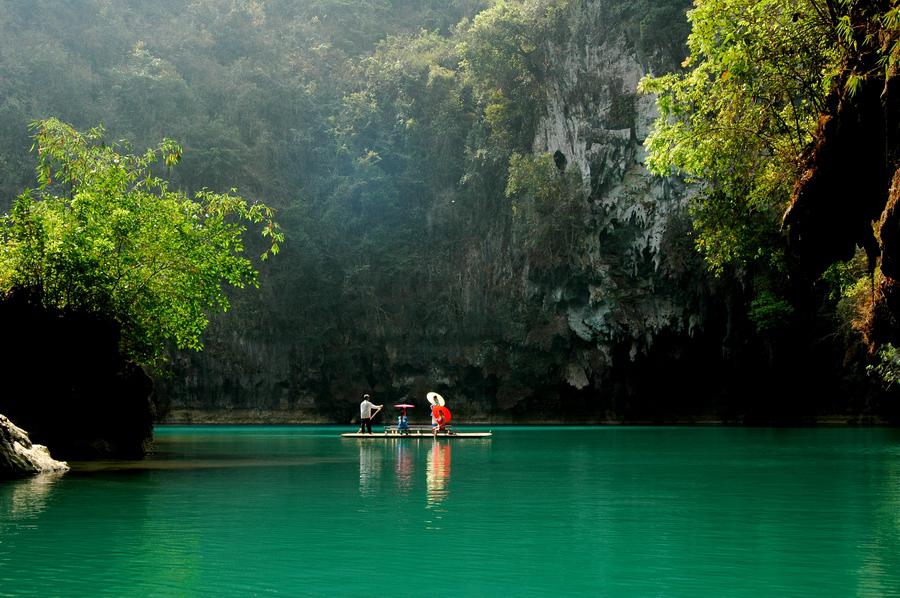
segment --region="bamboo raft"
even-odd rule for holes
[[[358,432],[346,433],[341,434],[341,438],[376,439],[401,439],[405,438],[420,439],[427,438],[450,439],[477,438],[487,438],[492,437],[492,432],[454,432],[451,427],[447,426],[445,431],[438,432],[436,436],[433,435],[431,426],[425,425],[409,425],[409,434],[402,434],[397,428],[397,426],[385,426],[384,432],[375,432],[368,434]]]

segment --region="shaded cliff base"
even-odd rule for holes
[[[654,352],[632,360],[621,356],[619,366],[586,380],[580,389],[545,376],[501,376],[471,367],[447,365],[437,377],[423,374],[399,378],[387,370],[363,388],[359,382],[364,376],[343,379],[300,403],[273,399],[267,403],[228,405],[227,397],[217,396],[217,404],[210,404],[201,397],[171,402],[158,412],[157,424],[317,424],[352,425],[357,422],[359,397],[365,391],[373,394],[375,402],[386,406],[374,423],[385,424],[398,415],[391,405],[410,401],[418,407],[410,412],[412,423],[429,422],[424,393],[432,389],[444,395],[457,423],[476,425],[538,424],[555,425],[738,425],[761,426],[832,425],[900,425],[900,393],[883,391],[860,366],[841,365],[835,343],[824,347],[796,346],[789,335],[782,345],[765,348],[747,345],[733,349],[727,362],[721,359],[722,343],[680,342],[677,338],[659,339]]]
[[[506,425],[549,425],[664,426],[668,425],[683,426],[793,425],[798,426],[888,426],[897,425],[898,419],[875,415],[842,414],[799,416],[788,422],[775,422],[763,423],[745,418],[724,418],[715,414],[683,416],[668,416],[664,418],[620,418],[602,415],[563,418],[546,415],[534,418],[484,414],[468,417],[464,414],[456,414],[453,421],[461,426]],[[356,426],[358,421],[337,421],[307,410],[212,409],[174,409],[157,423],[163,425],[319,425]],[[391,413],[386,419],[376,415],[375,426],[393,422]],[[428,423],[427,417],[414,418],[412,423]]]
[[[156,424],[171,424],[186,425],[197,424],[204,425],[208,424],[267,425],[324,424],[343,424],[348,422],[335,422],[322,415],[309,410],[275,410],[243,409],[174,409],[168,412],[166,416],[158,420]]]
[[[375,422],[381,424],[397,416],[391,405],[408,401],[418,406],[410,414],[414,423],[428,422],[424,398],[426,391],[440,391],[460,424],[610,424],[795,426],[800,425],[900,425],[900,391],[883,389],[880,379],[867,373],[865,344],[836,337],[830,312],[820,315],[822,302],[815,296],[800,304],[797,317],[780,328],[762,333],[743,315],[748,298],[736,292],[712,303],[706,328],[690,336],[676,330],[657,333],[648,352],[633,354],[631,342],[618,343],[606,354],[564,332],[545,347],[494,342],[486,352],[483,343],[470,346],[454,343],[409,344],[406,351],[389,351],[374,343],[360,360],[317,369],[317,379],[287,379],[278,391],[264,392],[269,387],[256,384],[267,370],[248,378],[235,369],[216,384],[200,384],[211,379],[203,369],[184,379],[198,380],[187,394],[183,385],[159,383],[158,423],[189,424],[323,424],[352,425],[358,417],[359,397],[366,391],[387,407]]]

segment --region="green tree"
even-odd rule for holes
[[[697,190],[691,208],[696,245],[714,273],[735,270],[754,292],[747,314],[761,336],[795,341],[806,334],[808,347],[823,343],[817,329],[827,317],[847,350],[841,366],[850,370],[853,359],[867,359],[860,350],[861,332],[870,335],[877,299],[878,277],[871,276],[879,249],[872,228],[888,194],[878,187],[879,166],[862,173],[859,164],[888,164],[887,179],[896,167],[888,124],[896,102],[891,93],[900,54],[900,5],[894,0],[697,0],[688,15],[692,28],[688,41],[690,54],[681,72],[642,79],[641,90],[656,94],[659,117],[647,142],[649,168],[659,175],[680,174],[694,183]],[[878,350],[879,364],[868,368],[891,384],[896,381],[896,349],[888,344]],[[864,264],[860,255],[842,264],[854,246],[865,246],[868,261]],[[793,249],[788,259],[785,228],[789,226]],[[818,283],[808,284],[808,275],[820,276]]]
[[[543,99],[541,83],[548,67],[545,52],[546,42],[562,36],[566,24],[565,19],[568,0],[551,0],[547,2],[526,2],[499,0],[491,8],[481,12],[463,32],[460,43],[461,67],[471,83],[483,107],[483,121],[490,135],[484,144],[490,154],[498,154],[506,158],[510,152],[526,152],[533,139],[533,128],[538,116],[535,111]]]
[[[684,72],[642,79],[641,91],[657,94],[659,117],[646,143],[649,152],[648,167],[659,175],[678,173],[697,184],[698,192],[692,204],[696,242],[713,272],[721,272],[727,266],[780,260],[783,246],[779,231],[781,216],[787,206],[792,185],[801,172],[803,151],[810,145],[817,118],[825,110],[825,98],[840,55],[836,29],[823,12],[824,4],[817,0],[703,0],[688,14],[692,27]]]
[[[530,265],[538,271],[551,271],[557,268],[566,267],[577,269],[577,262],[584,253],[583,242],[590,224],[590,214],[581,175],[577,168],[569,168],[563,171],[558,168],[551,154],[531,155],[515,154],[511,157],[506,195],[512,199],[514,231],[520,238],[520,244],[525,248]]]
[[[27,292],[35,302],[64,310],[103,313],[121,324],[123,351],[139,363],[159,361],[168,342],[180,348],[200,349],[210,310],[229,308],[223,285],[238,287],[257,284],[257,271],[244,253],[243,236],[247,223],[258,224],[267,243],[261,258],[278,253],[283,236],[270,208],[260,203],[249,204],[236,194],[198,191],[193,198],[168,188],[168,183],[153,172],[161,163],[171,168],[181,159],[181,148],[169,139],[139,155],[120,153],[118,146],[104,144],[102,127],[82,133],[57,119],[33,122],[34,148],[38,152],[37,187],[22,194],[4,219],[0,234],[0,293]]]

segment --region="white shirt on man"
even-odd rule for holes
[[[373,408],[380,407],[371,403],[368,399],[364,399],[360,405],[360,414],[362,419],[370,418]]]

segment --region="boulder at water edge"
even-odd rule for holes
[[[46,446],[32,444],[26,432],[14,424],[4,415],[0,414],[0,478],[8,478],[40,473],[58,471],[66,471],[70,468],[65,462],[54,460]]]

